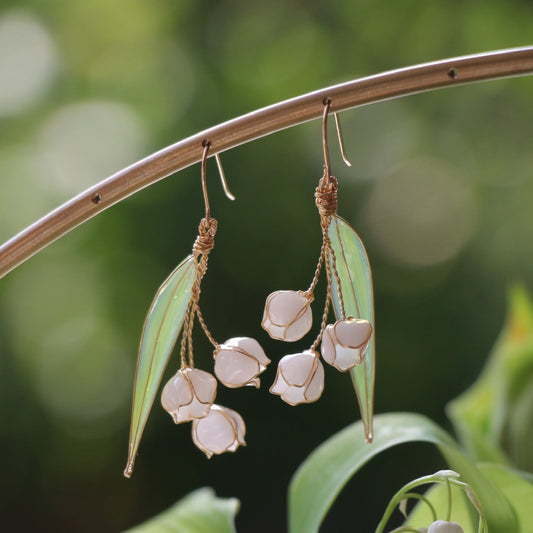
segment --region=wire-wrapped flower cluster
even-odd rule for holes
[[[192,421],[192,439],[196,446],[209,457],[229,451],[233,452],[240,446],[246,444],[244,439],[246,430],[243,418],[234,410],[215,404],[217,388],[217,379],[210,373],[194,368],[192,332],[195,317],[197,317],[204,332],[214,347],[213,356],[215,360],[214,371],[219,381],[228,387],[233,388],[248,385],[259,387],[260,383],[259,375],[265,370],[270,361],[259,344],[255,339],[244,337],[231,338],[221,345],[216,342],[206,325],[199,307],[201,281],[207,269],[208,254],[214,245],[214,235],[216,231],[216,219],[202,219],[199,229],[199,235],[193,250],[193,255],[198,261],[195,280],[192,289],[192,295],[187,307],[181,346],[181,368],[167,383],[162,391],[161,402],[163,407],[172,417],[176,424]]]
[[[193,344],[192,335],[195,316],[197,318],[206,336],[214,348],[214,372],[219,381],[228,387],[233,388],[249,385],[259,387],[260,383],[259,375],[265,370],[270,361],[257,341],[248,337],[231,338],[222,344],[217,343],[207,326],[199,307],[201,282],[207,270],[209,254],[214,246],[214,238],[217,228],[217,220],[211,217],[206,185],[206,168],[207,154],[211,144],[204,140],[201,170],[206,213],[198,228],[198,236],[194,244],[192,257],[195,267],[195,274],[183,320],[183,332],[180,351],[181,365],[176,375],[172,377],[164,387],[161,398],[162,405],[172,417],[175,424],[192,421],[192,439],[196,446],[209,457],[229,451],[233,452],[240,446],[245,445],[245,436],[246,430],[243,418],[234,410],[215,404],[218,380],[210,373],[194,368]],[[227,196],[234,199],[227,189],[223,172],[219,164],[220,174]],[[164,292],[167,288],[164,283],[159,292]],[[179,300],[178,296],[174,295],[174,300]]]
[[[186,363],[167,383],[163,389],[161,400],[162,406],[172,417],[176,424],[192,421],[192,438],[196,446],[209,457],[229,451],[234,452],[240,445],[246,445],[244,438],[246,430],[243,418],[234,410],[215,404],[217,381],[213,375],[205,371],[190,367]],[[230,339],[223,344],[216,347],[214,351],[215,365],[215,373],[220,382],[231,388],[252,385],[259,387],[260,383],[258,375],[265,370],[270,361],[257,341],[251,338],[241,337]]]
[[[327,293],[320,330],[315,340],[309,349],[299,353],[285,356],[280,360],[275,381],[269,392],[280,395],[284,401],[291,405],[314,402],[319,399],[324,388],[324,371],[317,348],[321,341],[321,352],[323,360],[343,373],[362,363],[372,334],[372,325],[366,320],[345,315],[341,284],[336,266],[336,258],[328,233],[332,215],[336,213],[337,180],[326,170],[315,192],[316,204],[320,212],[323,241],[320,256],[313,280],[308,291],[281,290],[271,293],[267,298],[262,322],[262,326],[272,338],[289,342],[297,341],[308,333],[312,325],[312,316],[311,305],[322,268],[326,269],[327,285]],[[333,279],[335,279],[341,310],[341,319],[332,324],[327,324]]]

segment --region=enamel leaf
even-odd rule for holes
[[[328,233],[335,256],[337,270],[339,277],[346,316],[366,320],[371,324],[373,331],[362,363],[351,370],[352,379],[356,391],[367,441],[372,442],[373,399],[374,395],[375,358],[375,337],[373,287],[370,265],[363,243],[357,234],[344,219],[334,215],[331,220]],[[332,275],[332,294],[334,309],[337,319],[341,320],[341,309],[339,295],[339,289],[336,278]],[[330,266],[332,260],[330,256]]]
[[[196,274],[196,260],[191,254],[180,263],[177,267],[163,283],[156,294],[149,310],[144,325],[139,350],[134,386],[131,424],[127,466],[124,472],[125,477],[131,476],[136,455],[140,440],[164,372],[180,332],[191,296],[191,292]]]

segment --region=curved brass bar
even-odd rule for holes
[[[529,46],[442,60],[383,73],[325,88],[260,109],[205,130],[165,148],[116,173],[67,202],[33,224],[5,243],[0,248],[0,278],[40,250],[74,228],[127,197],[176,172],[201,161],[203,149],[202,140],[209,140],[211,156],[283,129],[322,117],[324,99],[329,97],[332,101],[330,112],[335,113],[360,106],[415,93],[479,81],[533,74],[533,46]]]

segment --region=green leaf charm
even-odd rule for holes
[[[138,447],[146,423],[164,372],[180,332],[191,296],[192,287],[196,276],[197,268],[197,260],[191,255],[184,259],[163,283],[156,294],[146,317],[141,338],[134,385],[132,412],[129,446],[128,461],[124,474],[127,478],[131,476]]]
[[[346,317],[365,319],[371,324],[374,331],[371,337],[362,363],[351,370],[351,374],[359,404],[367,442],[372,442],[373,406],[375,366],[375,337],[373,287],[370,265],[365,248],[360,238],[347,222],[336,215],[332,215],[328,233],[335,256],[337,272],[339,276],[342,296]],[[334,309],[337,319],[341,319],[341,307],[337,280],[333,275],[332,284],[332,294]],[[333,259],[330,257],[330,267]]]

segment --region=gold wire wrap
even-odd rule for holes
[[[198,235],[193,246],[193,255],[197,258],[200,254],[205,255],[210,253],[214,246],[214,239],[217,229],[218,221],[213,218],[203,218],[200,222],[198,229]]]
[[[329,176],[329,179],[326,179],[326,172],[320,180],[318,186],[315,190],[315,204],[320,214],[321,218],[328,217],[337,213],[337,207],[338,203],[337,199],[338,183],[337,179],[333,176]]]
[[[184,368],[188,366],[194,368],[192,333],[195,315],[197,316],[204,332],[212,344],[217,348],[218,345],[207,327],[200,310],[198,303],[201,291],[201,282],[207,270],[208,258],[209,253],[214,247],[214,239],[217,229],[218,223],[216,219],[210,217],[206,217],[201,219],[198,229],[198,235],[193,246],[193,254],[196,259],[201,256],[197,266],[196,277],[192,289],[191,299],[186,312],[184,322],[184,329],[180,349],[181,367]],[[186,357],[187,348],[188,350],[188,363]]]

